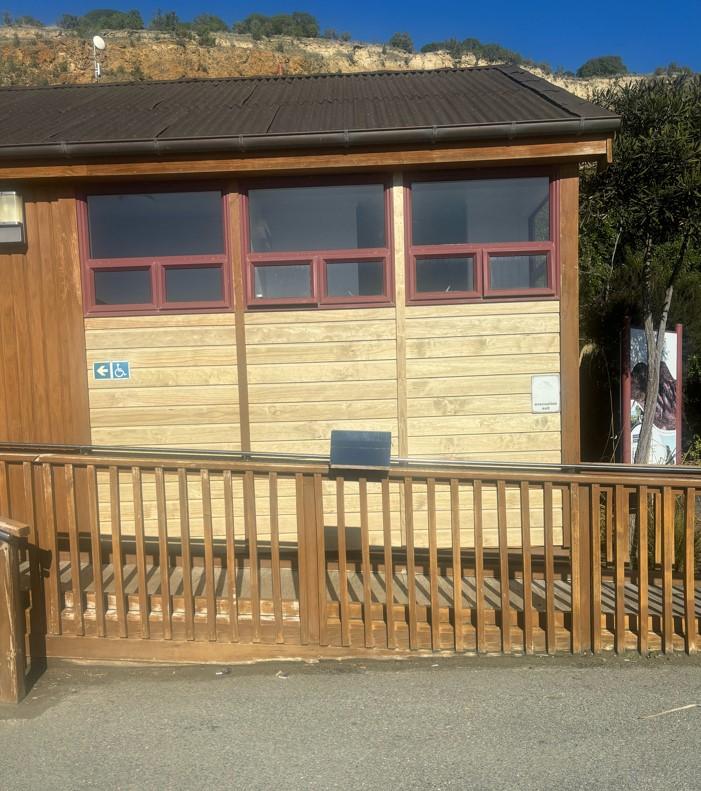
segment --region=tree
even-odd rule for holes
[[[241,34],[250,34],[255,40],[276,35],[283,35],[297,38],[304,37],[318,37],[320,30],[316,18],[305,12],[294,12],[290,14],[280,14],[272,16],[257,13],[251,14],[243,20],[238,22],[233,26],[234,32]]]
[[[180,19],[175,11],[171,11],[163,13],[159,8],[149,24],[149,29],[175,33],[181,32],[186,26]]]
[[[65,30],[78,30],[80,23],[80,17],[70,14],[63,14],[58,18],[57,22],[57,26]]]
[[[195,16],[191,24],[192,30],[201,35],[209,33],[213,33],[225,31],[229,29],[225,21],[218,16],[206,13]]]
[[[14,25],[19,26],[24,26],[40,28],[44,28],[44,23],[35,17],[30,15],[25,15],[15,18]]]
[[[394,48],[410,53],[414,53],[414,47],[412,39],[409,33],[405,32],[395,32],[388,41],[388,45]]]
[[[647,366],[646,405],[635,459],[635,463],[646,463],[649,457],[665,334],[676,289],[684,279],[701,271],[701,77],[681,77],[676,79],[658,79],[598,92],[595,101],[622,116],[622,126],[614,141],[613,164],[601,173],[588,173],[582,182],[583,283],[590,282],[584,289],[584,297],[592,281],[599,283],[600,299],[604,306],[610,305],[612,280],[617,279],[621,285],[619,299],[628,299],[635,318],[643,323],[647,345]]]
[[[617,55],[607,55],[589,59],[576,72],[577,77],[584,78],[603,76],[603,77],[624,75],[628,73],[628,69],[623,62],[621,57]]]

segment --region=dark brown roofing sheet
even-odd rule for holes
[[[388,130],[544,122],[585,119],[615,119],[614,115],[516,67],[497,66],[468,69],[266,78],[242,78],[0,89],[0,148],[10,146],[150,140],[174,140],[275,135],[299,135],[330,132]]]

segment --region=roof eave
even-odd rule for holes
[[[620,118],[608,116],[599,118],[581,118],[553,121],[543,121],[488,124],[469,126],[440,126],[402,129],[358,130],[311,133],[248,135],[199,138],[158,138],[141,140],[80,142],[57,141],[49,144],[0,146],[0,160],[51,159],[79,159],[110,156],[159,156],[213,153],[245,153],[286,149],[346,148],[381,145],[430,145],[481,140],[511,140],[516,138],[605,136],[614,133],[620,126]]]

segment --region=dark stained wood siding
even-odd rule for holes
[[[0,441],[75,444],[90,444],[90,435],[85,344],[75,202],[72,187],[42,186],[21,186],[25,203],[28,245],[24,253],[0,254],[0,424]]]

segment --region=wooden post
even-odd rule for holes
[[[0,703],[18,703],[25,697],[25,629],[20,587],[19,566],[19,543],[29,535],[29,526],[12,520],[0,518]]]

